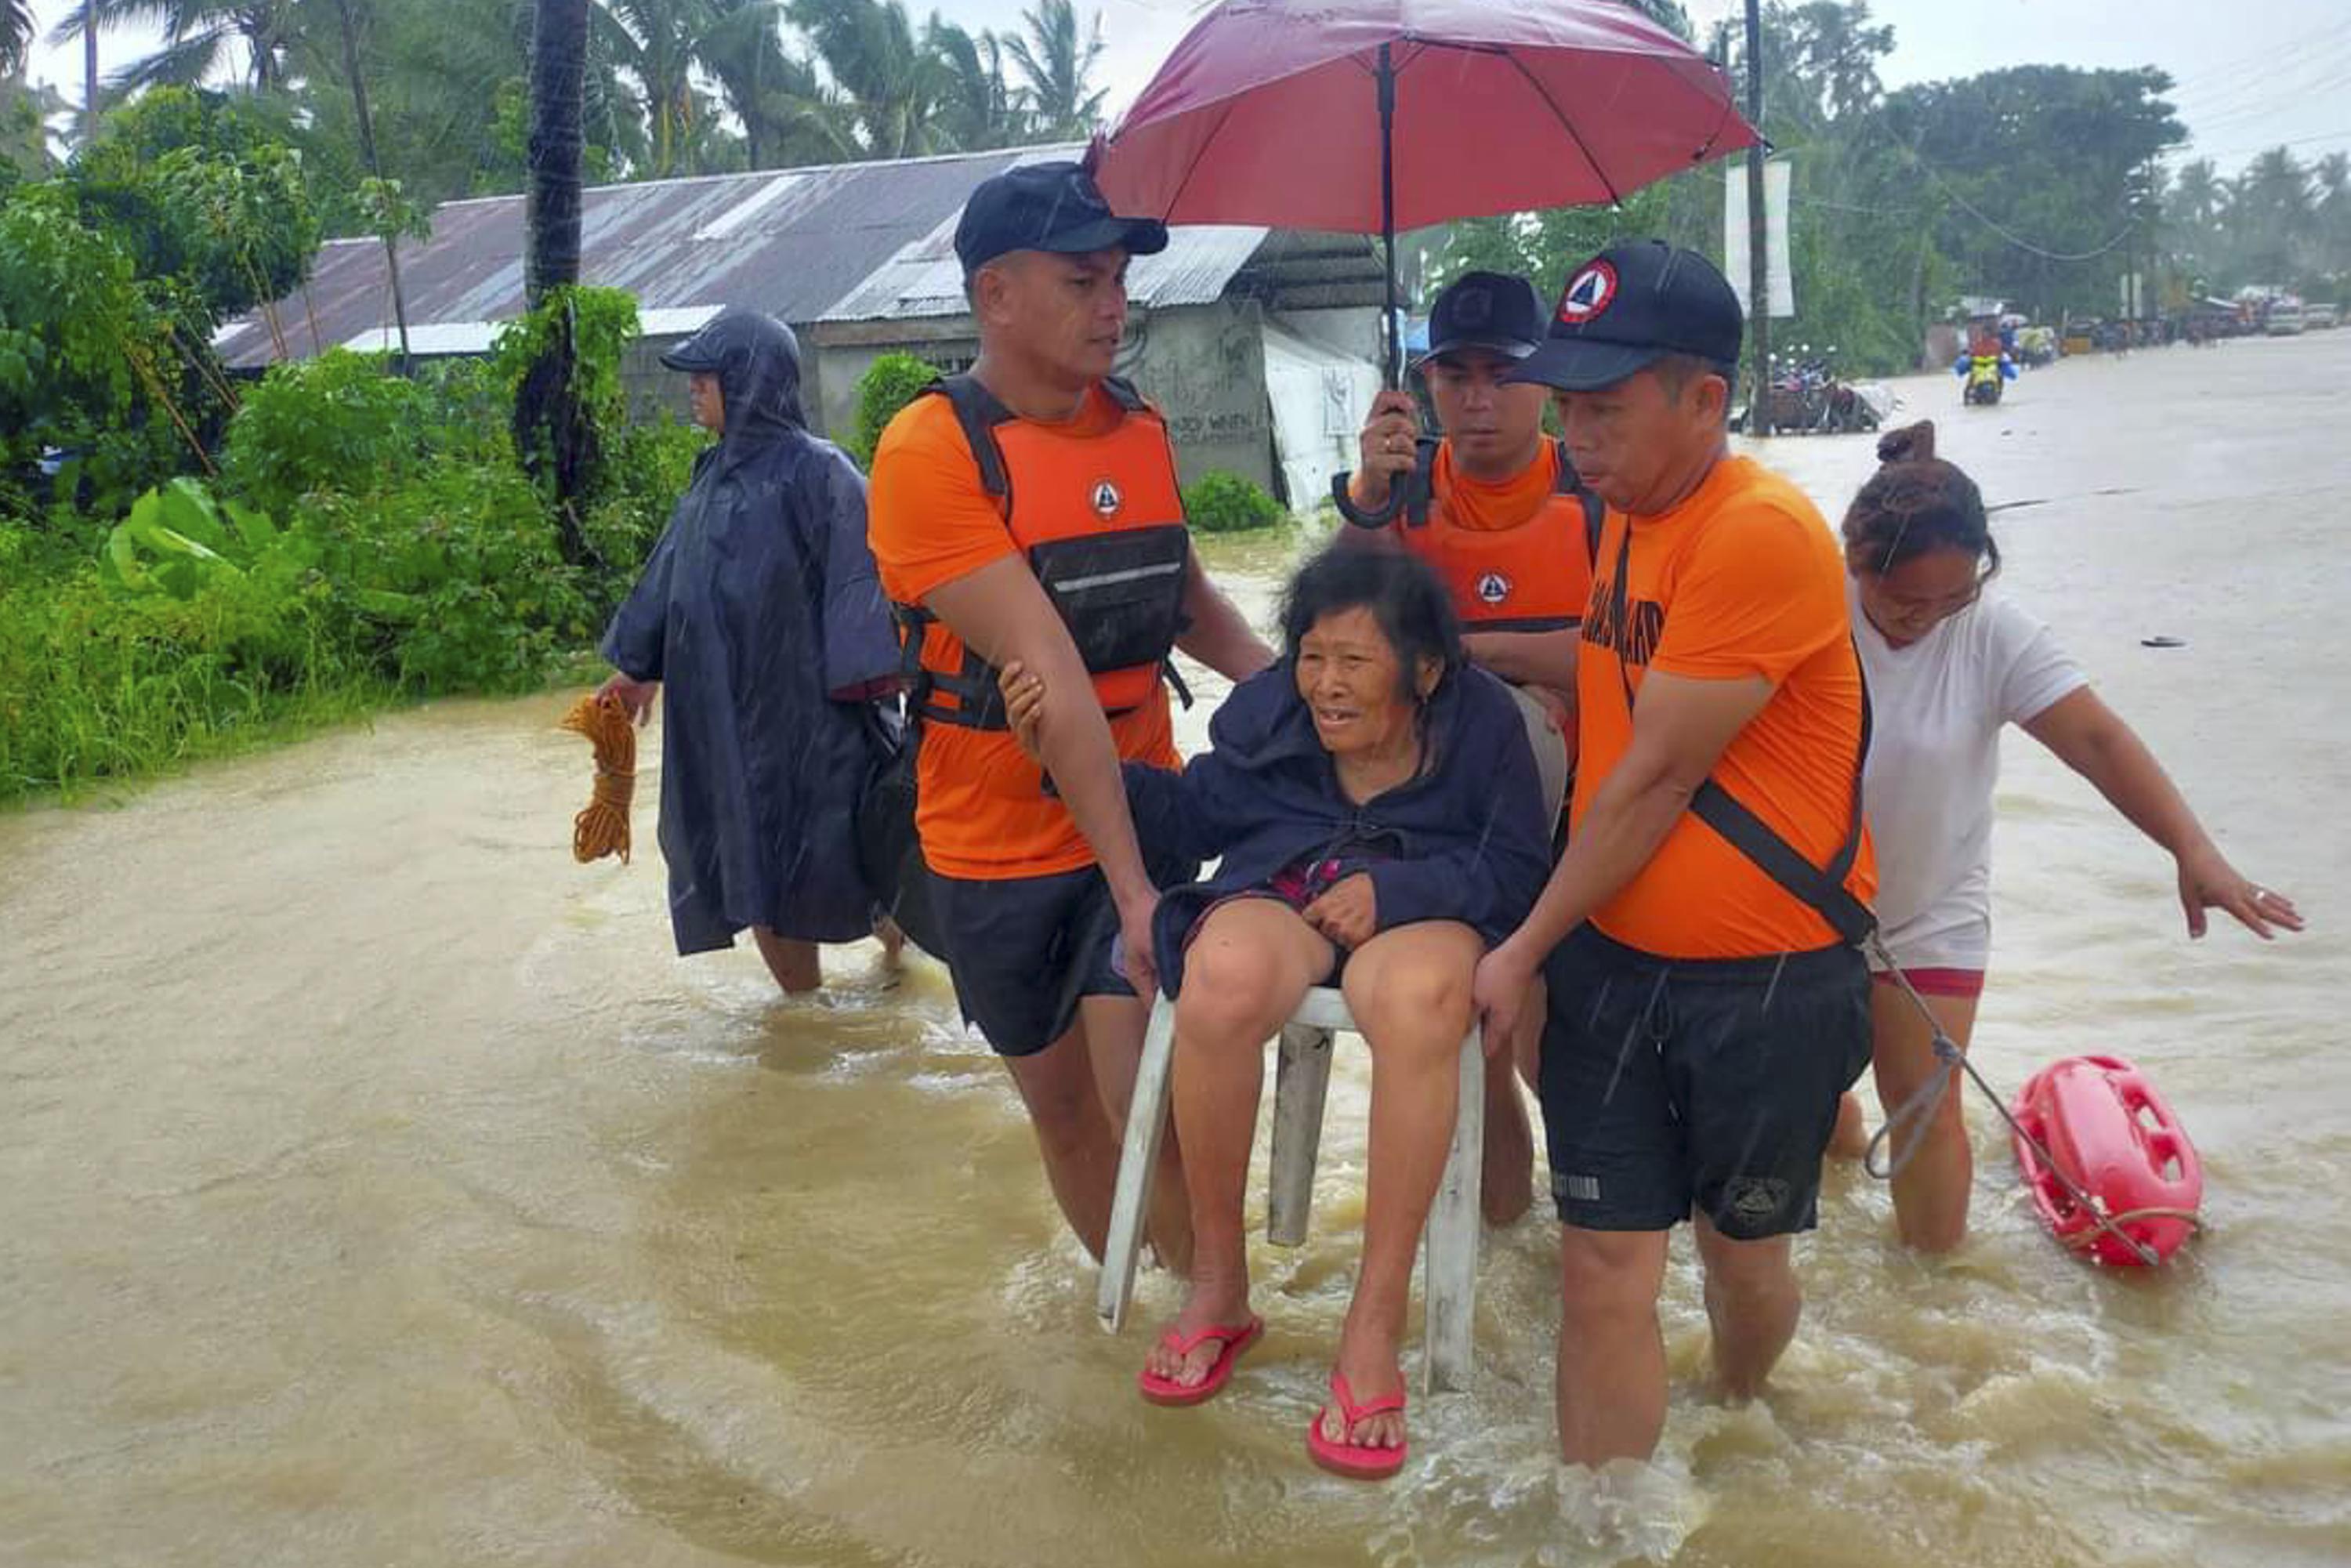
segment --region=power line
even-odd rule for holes
[[[2106,255],[2122,246],[2137,232],[2140,226],[2137,219],[2126,220],[2121,229],[2103,245],[2086,251],[2069,253],[2053,251],[2025,239],[1975,207],[1914,149],[1903,148],[1905,153],[1915,165],[1940,188],[1956,206],[2014,247],[2045,260],[2063,263],[2078,263]]]

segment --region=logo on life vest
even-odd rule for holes
[[[1092,492],[1091,503],[1097,514],[1104,518],[1112,517],[1119,511],[1123,504],[1123,495],[1113,482],[1106,478],[1097,482]]]
[[[1508,577],[1497,571],[1487,571],[1479,578],[1475,585],[1475,591],[1479,600],[1488,605],[1499,605],[1508,599],[1512,584]]]
[[[1583,324],[1601,315],[1613,301],[1617,290],[1618,277],[1613,265],[1604,261],[1594,261],[1574,276],[1563,292],[1557,314],[1562,322],[1572,326]]]

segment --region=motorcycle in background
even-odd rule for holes
[[[1992,406],[2000,402],[2007,381],[2015,379],[2017,371],[2014,362],[2003,352],[1979,352],[1964,356],[1954,365],[1954,372],[1963,379],[1963,403],[1969,406]]]

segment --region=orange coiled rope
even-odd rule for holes
[[[634,788],[636,740],[633,724],[626,707],[616,695],[606,693],[583,695],[560,722],[563,728],[583,735],[593,744],[595,772],[591,802],[576,816],[573,846],[575,860],[582,864],[615,853],[626,864],[632,850],[629,814]]]

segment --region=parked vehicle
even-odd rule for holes
[[[2271,302],[2265,315],[2263,330],[2269,336],[2290,336],[2302,334],[2306,325],[2304,308],[2298,302],[2282,299]]]
[[[1879,406],[1834,372],[1834,346],[1815,353],[1809,344],[1799,344],[1789,356],[1773,355],[1770,408],[1772,428],[1782,433],[1844,434],[1876,430],[1882,412]]]
[[[2336,306],[2326,303],[2305,304],[2303,310],[2304,329],[2310,330],[2331,329],[2339,324],[2340,314]]]

